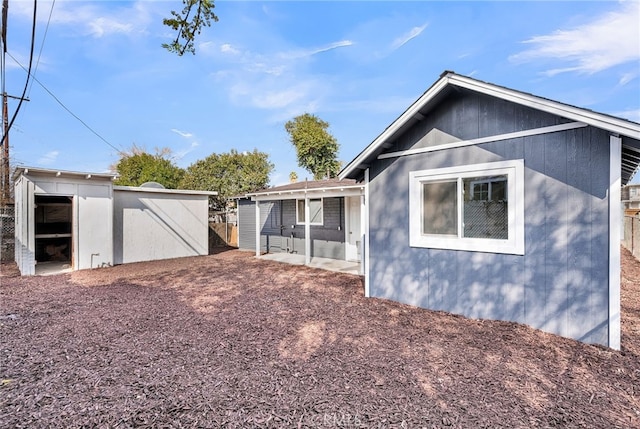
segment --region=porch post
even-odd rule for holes
[[[621,161],[622,151],[621,138],[616,136],[610,136],[610,177],[609,200],[609,318],[608,322],[609,334],[608,342],[609,347],[615,350],[620,350],[621,342],[621,322],[620,318],[621,306],[620,302],[621,262],[620,248],[621,212]]]
[[[260,209],[259,202],[260,201],[256,200],[255,211],[255,220],[256,238],[255,236],[256,243],[255,241],[256,247],[256,256],[260,256],[260,227],[261,229],[260,220]]]
[[[310,228],[310,214],[309,197],[305,193],[305,265],[309,265],[311,261],[311,249]]]
[[[363,265],[365,281],[365,297],[371,297],[370,286],[370,225],[369,223],[370,215],[369,211],[370,207],[370,195],[369,191],[370,187],[370,177],[369,168],[367,168],[364,173],[364,212],[364,222],[362,226],[364,231],[363,248]]]

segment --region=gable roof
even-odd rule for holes
[[[470,90],[505,100],[606,130],[622,137],[622,184],[627,183],[633,176],[640,163],[640,124],[610,115],[599,113],[586,109],[573,106],[527,93],[518,91],[457,74],[446,70],[433,85],[392,123],[371,143],[349,163],[345,166],[339,174],[339,179],[350,178],[357,179],[362,175],[362,171],[385,149],[386,144],[424,117],[424,113],[445,98],[451,90],[457,87]]]

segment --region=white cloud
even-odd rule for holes
[[[177,129],[173,128],[172,127],[171,131],[183,137],[188,138],[192,137],[193,135],[192,133],[181,131]]]
[[[194,141],[187,148],[180,151],[175,152],[173,158],[177,160],[181,160],[188,154],[192,152],[198,147],[201,145],[199,143]]]
[[[631,109],[633,110],[628,110],[620,112],[613,113],[614,116],[616,116],[630,120],[635,122],[640,123],[640,109]]]
[[[638,73],[634,72],[630,73],[626,73],[621,76],[619,82],[619,86],[623,86],[627,84],[633,80],[638,77]]]
[[[567,30],[557,30],[551,34],[533,37],[523,42],[533,47],[508,58],[513,62],[518,63],[531,62],[539,60],[554,60],[567,66],[554,67],[544,72],[548,76],[569,72],[590,73],[596,73],[618,65],[640,61],[640,28],[638,24],[638,18],[640,14],[640,1],[629,1],[621,4],[618,10],[607,13],[583,25]]]
[[[305,111],[315,108],[326,92],[327,84],[321,79],[317,79],[309,67],[311,58],[316,55],[336,49],[348,47],[354,44],[351,40],[341,40],[317,47],[285,49],[273,52],[250,52],[227,42],[212,50],[210,45],[206,53],[212,55],[219,64],[224,64],[225,68],[212,72],[212,77],[226,87],[231,101],[238,105],[245,105],[264,110],[277,110],[279,115],[285,113]]]
[[[269,91],[254,95],[251,99],[253,106],[264,109],[280,109],[299,101],[307,94],[307,89],[303,85],[300,85],[296,88],[285,89],[280,91]]]
[[[240,51],[232,46],[231,44],[227,43],[220,45],[220,51],[224,53],[228,53],[231,54],[236,55],[240,54]]]
[[[50,165],[54,163],[57,159],[59,155],[59,151],[55,150],[53,151],[48,152],[41,157],[37,160],[37,163],[41,165]]]
[[[352,46],[354,43],[349,40],[343,40],[341,41],[333,42],[324,46],[316,47],[316,48],[292,50],[283,52],[277,54],[277,57],[286,60],[294,60],[307,58],[315,55],[333,50],[339,48]]]
[[[133,23],[124,23],[114,19],[106,17],[99,17],[87,23],[91,35],[95,37],[102,37],[106,35],[115,34],[117,33],[126,34],[133,32]]]
[[[323,47],[318,48],[314,50],[310,51],[310,55],[314,55],[320,53],[329,51],[338,48],[351,46],[355,43],[349,40],[343,40],[341,41],[335,42],[330,44]]]
[[[391,45],[391,50],[395,50],[401,47],[407,43],[411,40],[420,35],[428,25],[426,22],[425,24],[419,27],[414,27],[406,33],[399,37],[394,40]]]
[[[138,1],[131,3],[120,3],[125,7],[113,7],[113,2],[84,2],[59,0],[52,6],[51,2],[39,2],[38,11],[46,11],[38,14],[38,19],[44,26],[49,18],[49,13],[52,9],[50,24],[69,26],[77,33],[99,38],[115,34],[134,34],[144,33],[147,27],[153,20],[151,8],[153,5],[147,1]],[[33,13],[33,2],[18,1],[11,4],[10,13],[30,21]]]

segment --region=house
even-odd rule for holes
[[[304,255],[306,265],[310,263],[312,257],[351,261],[361,261],[362,236],[363,200],[364,186],[352,180],[329,179],[316,181],[304,181],[270,188],[238,197],[238,244],[240,249],[255,251],[257,255],[263,253],[286,253]]]
[[[16,222],[15,260],[22,275],[31,275],[63,269],[77,270],[109,266],[126,263],[208,254],[208,198],[217,193],[185,190],[168,190],[152,184],[141,187],[113,186],[113,180],[117,177],[112,174],[87,173],[23,167],[18,167],[14,175]]]
[[[365,186],[365,295],[476,318],[513,321],[582,341],[620,349],[620,186],[628,182],[640,163],[640,124],[477,80],[447,71],[434,84],[340,172],[339,179],[352,179]]]

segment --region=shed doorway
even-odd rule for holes
[[[73,239],[72,235],[73,227],[73,197],[64,196],[35,195],[35,246],[36,274],[41,275],[58,273],[72,270],[73,250]]]

